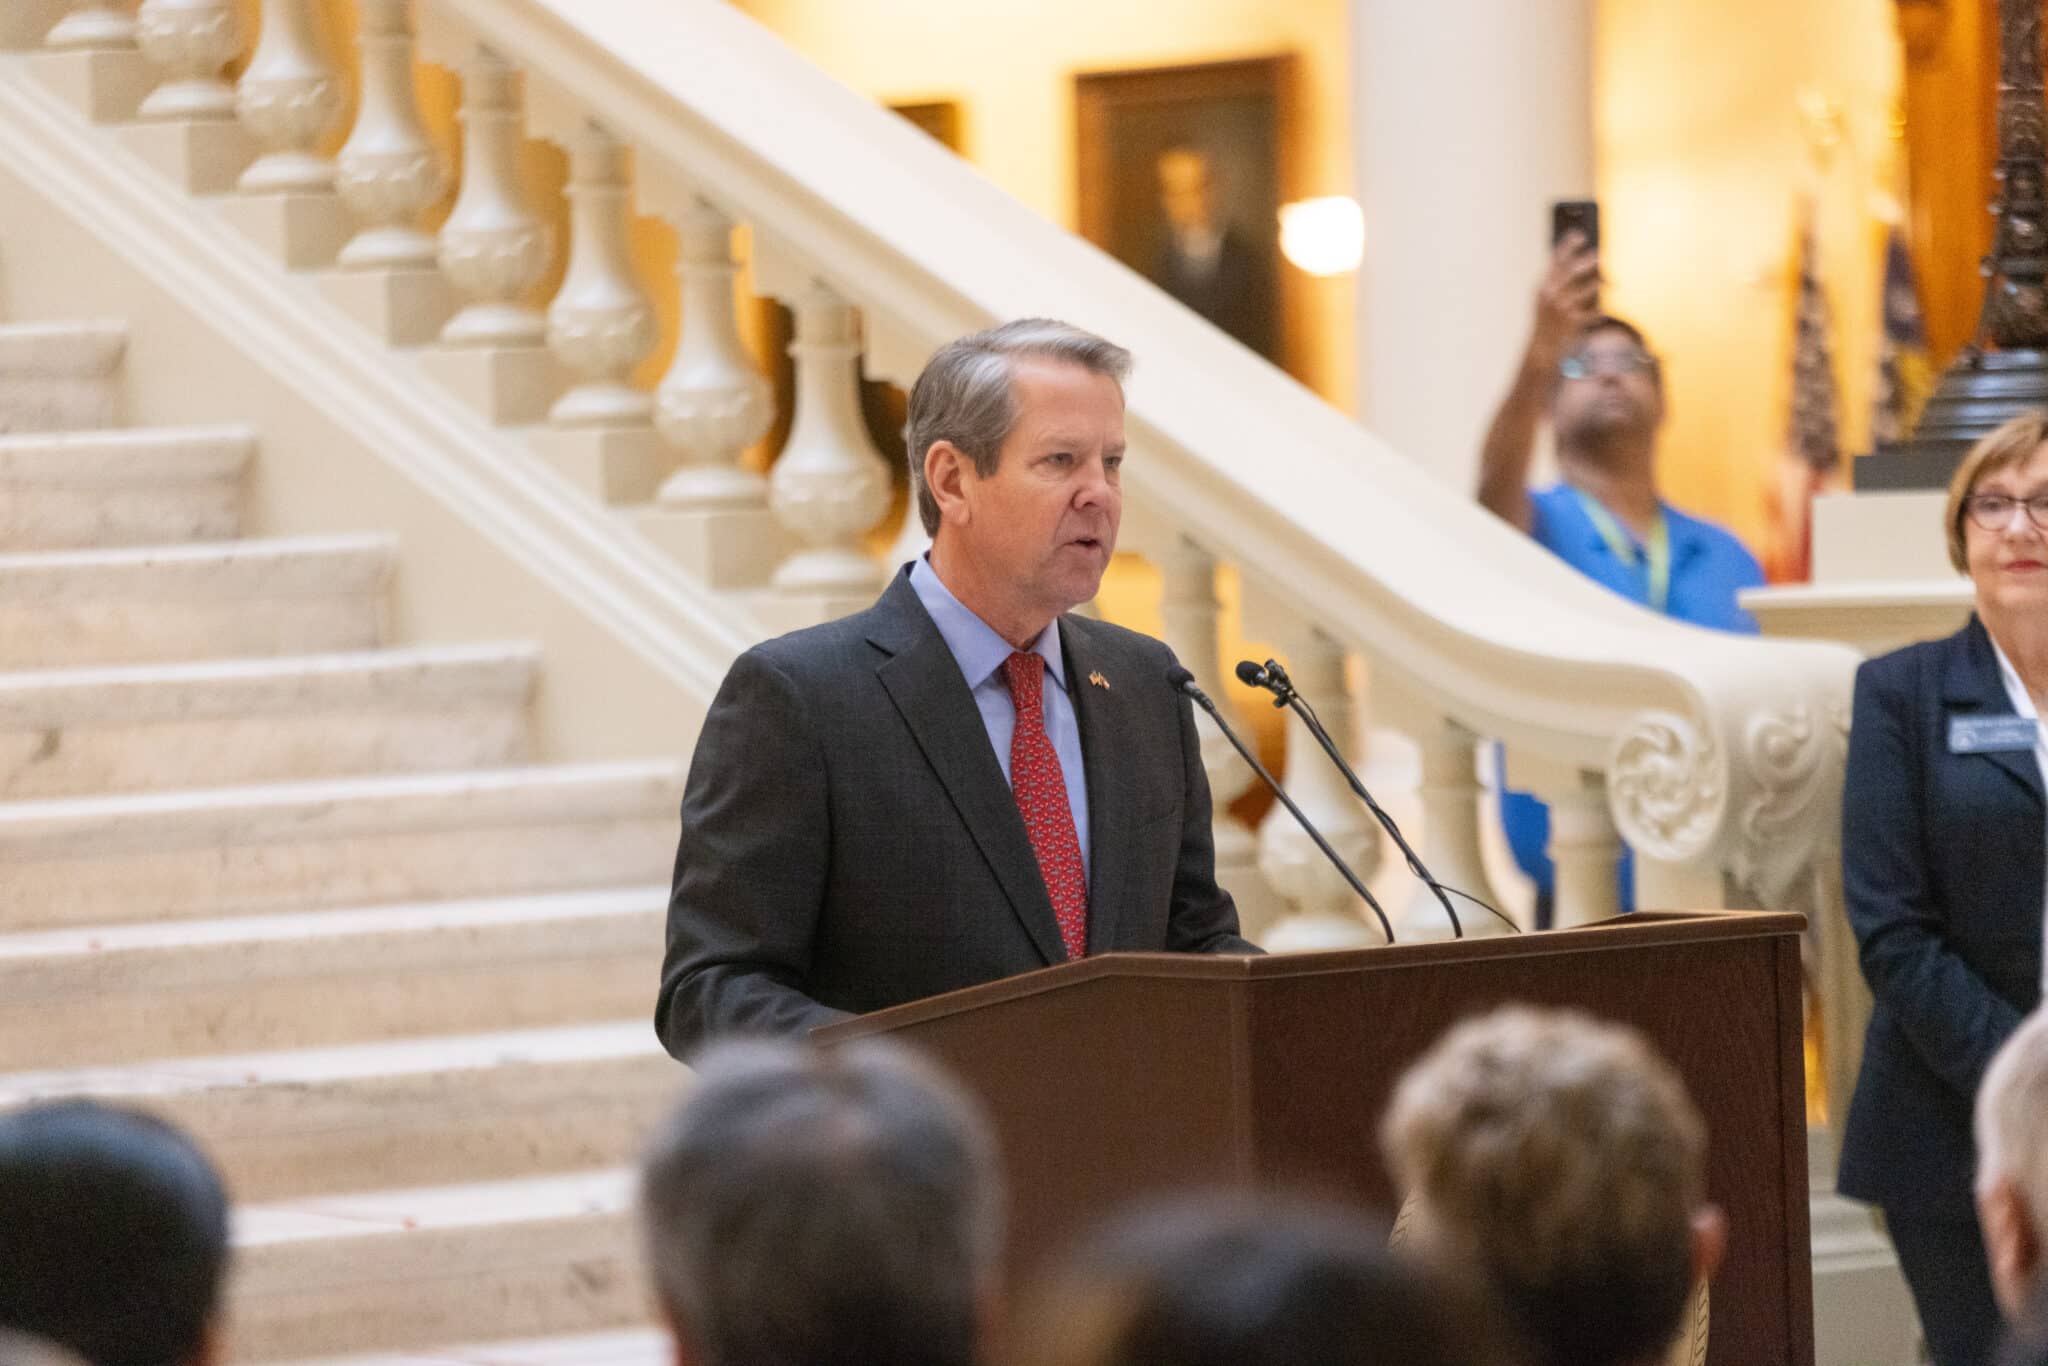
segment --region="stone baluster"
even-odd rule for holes
[[[224,68],[241,53],[242,32],[235,0],[143,0],[138,19],[137,39],[145,56],[166,72],[166,78],[144,101],[139,112],[144,120],[227,121],[235,115],[235,93],[223,77]]]
[[[446,181],[438,156],[424,129],[415,90],[413,37],[409,19],[409,0],[361,0],[359,47],[361,94],[354,126],[337,156],[337,189],[360,225],[339,256],[339,264],[348,269],[422,269],[434,265],[436,252],[434,238],[417,226],[421,215],[440,198]]]
[[[735,289],[738,265],[732,252],[732,222],[704,200],[695,199],[679,225],[683,329],[673,363],[658,387],[656,421],[663,436],[681,452],[682,464],[660,489],[660,500],[667,508],[765,508],[767,497],[766,478],[740,464],[742,453],[765,434],[773,419],[773,389],[748,356],[738,328]]]
[[[143,0],[137,19],[137,39],[143,56],[158,68],[163,78],[138,107],[139,124],[123,130],[123,138],[146,160],[193,194],[212,195],[231,191],[254,156],[254,143],[235,116],[235,92],[223,77],[224,68],[241,54],[242,32],[236,0]]]
[[[335,188],[336,167],[319,149],[344,114],[345,94],[324,31],[320,0],[264,0],[258,44],[236,89],[236,113],[262,150],[237,183],[241,195],[227,206],[231,217],[247,233],[296,270],[324,266],[333,261],[347,235],[348,219]]]
[[[581,379],[549,410],[550,430],[534,438],[542,455],[598,500],[608,503],[647,503],[665,470],[662,449],[651,421],[652,398],[630,382],[633,371],[660,340],[653,310],[634,273],[627,242],[631,211],[626,148],[598,123],[587,122],[568,133],[571,166],[567,194],[571,206],[570,259],[564,280],[547,313],[547,342],[558,363]]]
[[[594,122],[580,129],[572,141],[568,197],[571,204],[571,251],[566,277],[547,313],[547,341],[559,360],[582,379],[549,410],[550,421],[562,426],[649,426],[653,400],[629,382],[633,369],[651,353],[658,339],[652,310],[632,272],[627,237],[630,214],[626,148]]]
[[[1227,705],[1220,662],[1219,623],[1215,557],[1184,536],[1172,535],[1145,554],[1162,572],[1162,636],[1202,688],[1220,707]],[[1205,716],[1196,715],[1203,766],[1210,783],[1217,877],[1237,900],[1243,932],[1254,940],[1282,909],[1258,868],[1258,842],[1250,829],[1229,812],[1228,805],[1245,792],[1257,778],[1218,729]]]
[[[419,345],[435,338],[453,313],[453,290],[438,268],[435,238],[418,226],[422,215],[440,199],[447,181],[440,159],[424,128],[415,87],[415,48],[408,0],[360,0],[359,53],[360,93],[354,125],[336,158],[336,187],[357,228],[337,257],[341,271],[321,276],[321,287],[341,306],[393,346]]]
[[[1550,808],[1550,842],[1548,851],[1554,867],[1555,928],[1564,928],[1604,920],[1620,912],[1615,866],[1622,847],[1608,803],[1605,779],[1600,773],[1580,772],[1578,783],[1560,792],[1541,791]]]
[[[335,166],[319,149],[344,113],[344,93],[326,41],[318,0],[264,0],[258,44],[236,89],[236,111],[263,150],[239,180],[244,193],[293,192],[326,193],[335,187]]]
[[[886,563],[891,566],[904,564],[926,553],[932,544],[932,535],[925,530],[914,496],[906,501],[903,519],[885,557]]]
[[[1477,771],[1478,742],[1472,732],[1445,718],[1416,728],[1421,760],[1421,829],[1403,831],[1437,881],[1498,907],[1501,899],[1492,888],[1482,857],[1480,822],[1482,790]],[[1396,922],[1401,942],[1451,939],[1453,930],[1435,893],[1418,882]],[[1454,896],[1450,899],[1468,938],[1510,933],[1509,926],[1470,900]]]
[[[1377,920],[1284,808],[1276,803],[1259,827],[1259,865],[1267,881],[1291,908],[1261,942],[1273,950],[1374,946],[1386,942]],[[1303,724],[1290,714],[1286,724],[1286,761],[1283,779],[1296,802],[1360,879],[1370,885],[1379,862],[1379,830]],[[1344,651],[1323,632],[1285,611],[1274,616],[1280,627],[1275,633],[1297,688],[1312,700],[1334,743],[1349,756],[1353,749],[1355,717],[1345,674]]]
[[[550,232],[523,200],[518,161],[523,125],[517,73],[488,49],[477,48],[464,68],[460,118],[463,128],[463,179],[458,198],[439,236],[439,265],[470,300],[441,333],[444,343],[457,346],[527,346],[543,341],[546,327],[544,316],[525,299],[544,277],[551,258]]]
[[[548,412],[560,387],[560,372],[545,344],[546,319],[527,298],[545,277],[552,258],[551,232],[524,200],[519,167],[524,121],[518,75],[508,63],[484,47],[477,47],[463,67],[463,179],[455,205],[439,236],[438,260],[442,270],[468,301],[441,331],[442,348],[428,363],[442,379],[497,424],[537,423]]]
[[[37,77],[93,122],[118,123],[132,119],[149,90],[153,73],[140,51],[133,0],[70,0],[58,7],[67,11],[45,32],[32,64]]]
[[[771,581],[781,595],[806,603],[812,611],[833,615],[871,600],[883,576],[880,564],[862,547],[862,538],[888,510],[891,490],[889,469],[866,431],[859,395],[860,343],[854,309],[823,282],[814,282],[795,303],[796,337],[790,352],[797,359],[793,429],[770,478],[770,506],[776,518],[801,544],[776,570]]]
[[[673,361],[657,388],[655,423],[664,440],[681,455],[681,464],[659,489],[658,506],[643,519],[643,528],[706,583],[721,588],[761,585],[796,545],[769,507],[768,480],[742,463],[743,453],[766,434],[774,419],[773,388],[751,360],[738,328],[733,222],[700,196],[687,195],[678,214],[682,328]]]

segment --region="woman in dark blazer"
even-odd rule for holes
[[[1937,1366],[1985,1366],[1991,1358],[1999,1324],[1973,1201],[1972,1103],[1993,1053],[2041,999],[2048,805],[2044,807],[2041,728],[2033,718],[2048,695],[2048,412],[2010,420],[1972,449],[1950,484],[1946,520],[1951,560],[1973,581],[1976,613],[1960,632],[1867,661],[1857,674],[1843,811],[1844,886],[1849,915],[1875,1003],[1843,1142],[1838,1190],[1882,1207]]]

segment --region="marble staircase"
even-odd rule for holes
[[[98,322],[0,326],[0,1107],[81,1094],[142,1106],[193,1131],[222,1165],[238,1204],[228,1334],[234,1361],[310,1360],[384,1353],[389,1361],[636,1362],[660,1359],[630,1232],[630,1165],[642,1135],[682,1081],[648,1024],[681,774],[674,760],[543,763],[529,714],[544,662],[527,642],[411,643],[389,638],[396,540],[383,534],[263,539],[245,519],[246,484],[261,461],[261,433],[233,426],[147,429],[120,426],[125,329]]]

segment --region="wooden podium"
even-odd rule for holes
[[[817,1031],[821,1044],[887,1034],[934,1054],[987,1103],[1003,1146],[1012,1200],[1012,1266],[1023,1269],[1120,1204],[1146,1193],[1224,1185],[1289,1186],[1360,1202],[1390,1214],[1395,1200],[1375,1142],[1381,1110],[1404,1069],[1455,1021],[1507,1001],[1573,1007],[1639,1028],[1678,1070],[1710,1124],[1709,1195],[1730,1217],[1728,1257],[1713,1283],[1709,1366],[1811,1366],[1813,1354],[1800,961],[1803,916],[1741,913],[1641,913],[1578,929],[1513,937],[1262,958],[1109,954],[905,1005]]]

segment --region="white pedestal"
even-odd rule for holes
[[[1966,621],[1973,601],[1971,585],[1948,564],[1942,518],[1946,494],[1934,490],[1822,495],[1813,504],[1814,575],[1810,584],[1747,590],[1739,598],[1767,634],[1835,639],[1871,655],[1952,633]]]
[[[545,347],[443,347],[428,351],[421,359],[425,369],[493,423],[504,427],[541,423],[564,387],[564,376],[558,362]]]
[[[529,443],[544,460],[602,504],[648,504],[675,459],[651,427],[595,428],[547,428],[533,432]]]
[[[220,206],[223,217],[291,270],[321,269],[332,264],[353,230],[346,210],[335,193],[286,193],[240,194],[224,200]]]
[[[224,194],[234,189],[243,171],[254,161],[257,151],[253,138],[233,120],[205,121],[176,120],[130,124],[119,131],[123,140],[149,163],[195,196]]]
[[[749,595],[749,601],[759,621],[773,634],[782,634],[843,617],[872,606],[880,592],[858,596],[839,594],[801,594],[765,589]]]
[[[116,51],[47,51],[35,53],[30,59],[32,72],[52,91],[92,122],[105,124],[129,122],[156,82],[156,73],[138,50]]]
[[[636,519],[644,532],[708,586],[721,589],[764,588],[775,568],[794,548],[796,542],[765,507],[688,510],[657,505],[642,511]],[[839,599],[821,598],[822,603]]]
[[[438,268],[426,267],[407,269],[333,270],[319,276],[319,288],[330,300],[388,344],[397,347],[417,347],[433,342],[454,313],[458,302],[453,289]]]

